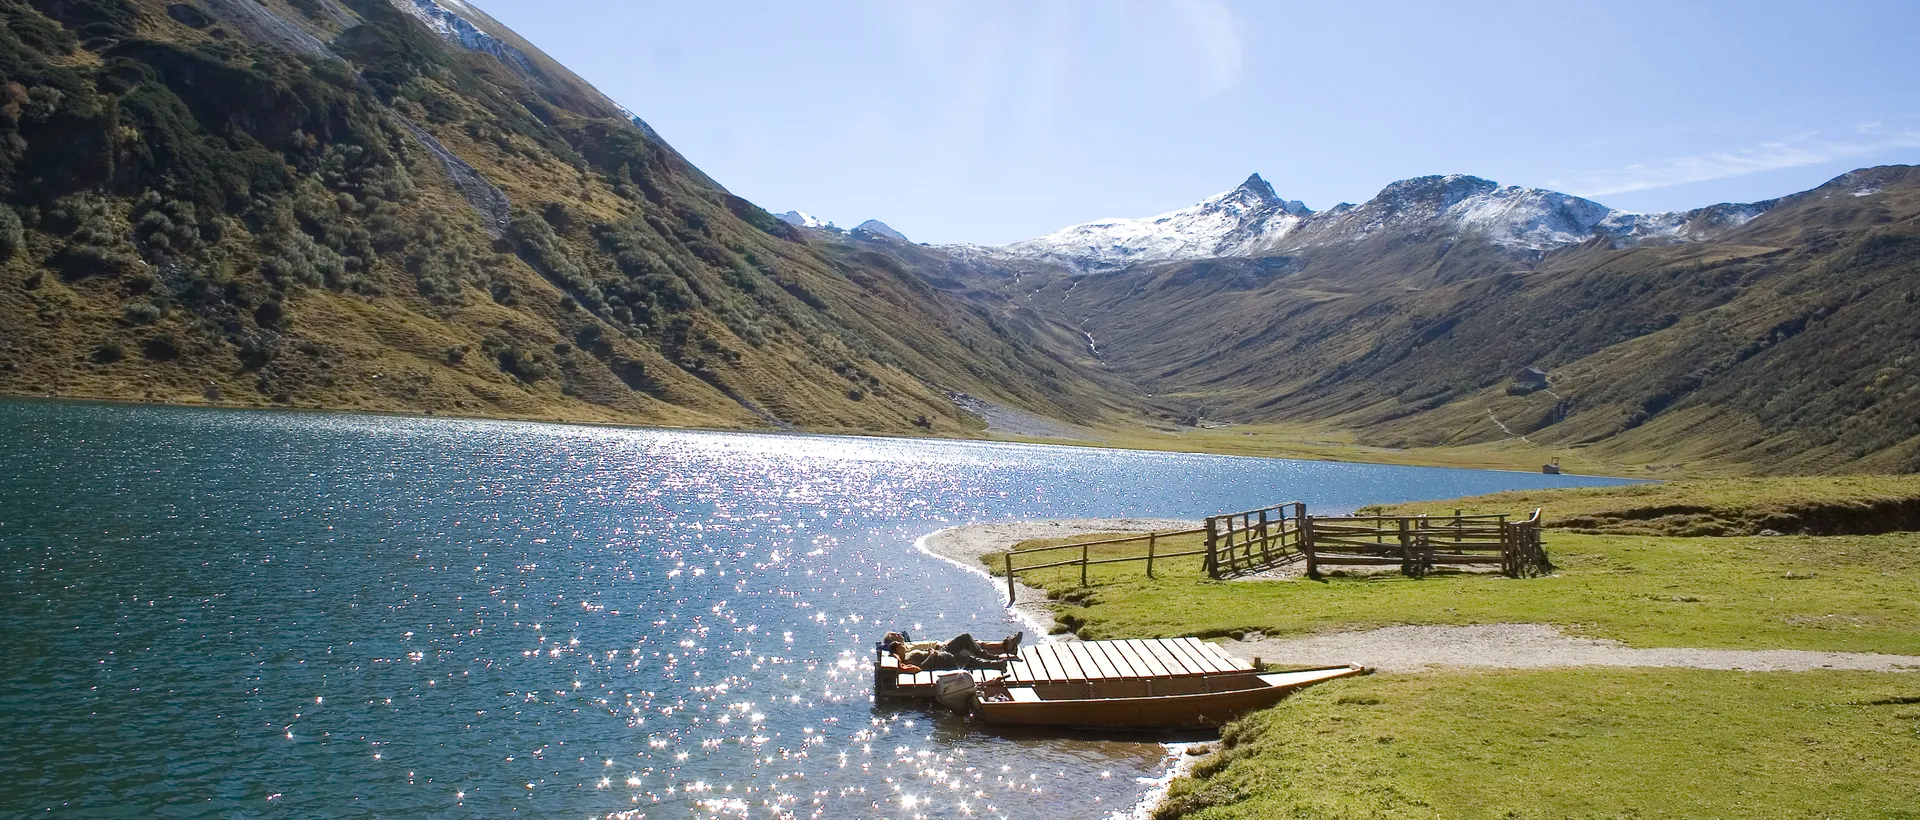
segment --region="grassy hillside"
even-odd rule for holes
[[[1247,424],[1315,425],[1354,432],[1354,444],[1390,448],[1471,447],[1509,440],[1604,471],[1800,473],[1920,471],[1920,289],[1920,168],[1887,167],[1858,171],[1783,201],[1752,222],[1700,243],[1622,247],[1601,239],[1540,256],[1501,251],[1473,237],[1388,234],[1302,256],[1154,265],[1099,276],[1029,275],[1015,286],[1036,309],[1098,337],[1106,365],[1192,417]],[[1527,365],[1550,371],[1544,390],[1514,383],[1510,376]]]
[[[1545,526],[1592,533],[1688,536],[1715,535],[1756,535],[1769,529],[1782,534],[1868,534],[1920,530],[1920,483],[1907,476],[1860,475],[1839,477],[1717,479],[1607,487],[1507,492],[1442,502],[1410,503],[1371,508],[1389,514],[1449,514],[1457,508],[1477,512],[1517,512],[1542,507]]]
[[[1057,418],[1093,419],[1124,409],[1127,398],[1088,378],[1054,347],[875,255],[826,249],[713,183],[640,123],[515,36],[476,15],[510,50],[474,52],[452,45],[385,0],[218,0],[178,3],[137,0],[0,1],[0,392],[741,427],[964,434],[981,425],[943,395],[952,389]]]

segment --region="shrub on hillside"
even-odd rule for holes
[[[79,279],[97,275],[116,276],[137,266],[140,262],[128,237],[127,226],[113,210],[109,199],[92,194],[82,194],[60,199],[48,212],[45,224],[49,232],[67,234],[67,242],[51,261],[68,279]]]
[[[124,347],[117,341],[110,340],[97,345],[90,356],[90,360],[97,364],[108,364],[122,360],[125,354]]]
[[[559,371],[552,358],[536,349],[524,347],[503,333],[495,332],[487,336],[482,343],[482,349],[494,357],[500,370],[523,382],[530,383],[553,377]]]
[[[163,310],[148,302],[134,302],[126,305],[123,310],[123,318],[129,325],[147,325],[159,320],[163,314]]]
[[[12,258],[24,245],[24,233],[22,223],[18,215],[11,207],[0,205],[0,262],[4,262]]]
[[[509,223],[506,235],[523,260],[590,309],[598,311],[605,307],[605,297],[583,269],[572,260],[551,225],[542,216],[516,208]]]

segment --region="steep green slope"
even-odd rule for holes
[[[1361,432],[1361,443],[1393,447],[1468,445],[1515,437],[1615,466],[1676,463],[1753,472],[1920,471],[1920,170],[1889,167],[1858,171],[1782,202],[1756,220],[1707,242],[1622,247],[1602,238],[1535,258],[1502,252],[1468,236],[1387,236],[1303,258],[1225,259],[1137,268],[1116,274],[1056,278],[1029,300],[1056,320],[1091,331],[1114,371],[1207,417],[1240,422],[1328,422]],[[1510,376],[1527,365],[1551,371],[1545,390],[1516,385]]]
[[[881,258],[828,250],[707,179],[637,120],[482,14],[474,17],[503,46],[477,51],[454,46],[388,0],[200,0],[0,0],[0,345],[0,393],[206,401],[725,426],[961,433],[981,424],[942,395],[959,390],[1056,417],[1096,418],[1125,408],[1119,395],[1081,375],[1065,355]]]

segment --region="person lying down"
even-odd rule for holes
[[[1016,632],[1001,641],[980,642],[968,633],[962,633],[947,641],[912,641],[905,632],[888,632],[882,642],[888,652],[900,660],[901,672],[911,672],[957,669],[987,668],[1005,672],[1008,661],[1016,659],[1023,632]]]

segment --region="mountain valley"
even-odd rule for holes
[[[677,153],[653,128],[472,5],[456,0],[0,0],[0,392],[17,395],[421,413],[728,428],[955,436],[995,435],[1236,452],[1301,452],[1264,443],[1271,429],[1336,440],[1358,457],[1440,461],[1495,452],[1515,466],[1563,458],[1570,469],[1632,474],[1920,472],[1920,171],[1903,165],[1863,169],[1791,197],[1660,214],[1625,213],[1579,197],[1456,174],[1396,181],[1367,202],[1315,211],[1258,176],[1194,206],[1140,219],[1103,219],[1001,247],[919,244],[875,219],[846,230],[796,210],[776,216],[729,192]]]

